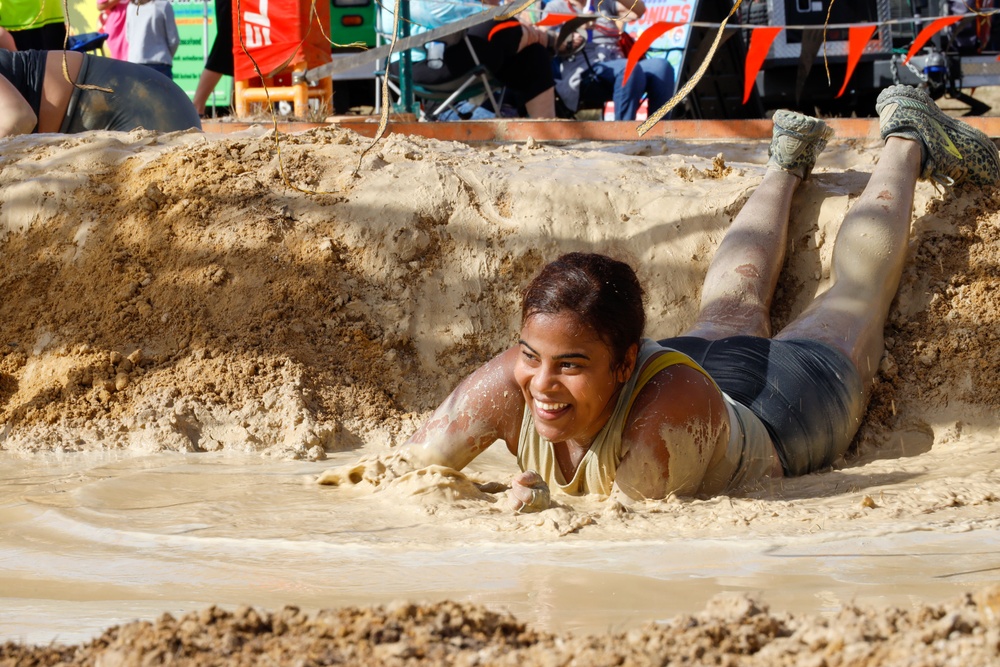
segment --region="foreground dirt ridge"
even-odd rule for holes
[[[386,606],[324,610],[310,616],[291,606],[272,613],[245,607],[232,611],[211,607],[176,618],[166,615],[153,622],[141,621],[111,628],[93,641],[77,646],[29,647],[12,643],[0,645],[0,667],[91,665],[107,667],[113,665],[402,665],[726,665],[737,666],[826,665],[830,667],[886,667],[918,665],[995,665],[1000,658],[1000,587],[993,587],[942,605],[887,609],[848,607],[831,616],[778,614],[743,594],[722,594],[710,600],[703,613],[680,616],[625,633],[587,636],[559,635],[534,631],[508,614],[494,612],[480,606],[451,602],[423,605],[402,602]]]

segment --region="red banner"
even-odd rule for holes
[[[233,0],[234,79],[247,80],[258,77],[254,61],[264,77],[272,76],[285,69],[303,62],[310,68],[331,62],[331,47],[328,39],[330,22],[330,3],[307,0]]]
[[[745,82],[743,104],[746,104],[749,99],[757,74],[762,66],[774,40],[783,28],[779,27],[759,27],[752,30],[745,66]]]
[[[494,35],[499,31],[511,28],[518,27],[522,24],[517,20],[509,20],[496,24],[490,31],[488,35],[488,41],[491,40]]]
[[[672,29],[682,25],[682,23],[670,22],[657,22],[647,28],[639,35],[628,56],[624,73],[622,86],[624,87],[629,79],[634,68],[638,62],[646,53],[654,42],[662,35]]]
[[[866,46],[877,29],[877,25],[863,25],[861,26],[852,26],[849,30],[849,51],[847,65],[844,82],[836,97],[839,98],[843,95],[847,88],[848,82],[853,74],[854,70],[862,55]]]
[[[904,65],[929,41],[931,37],[944,28],[957,22],[962,20],[963,16],[957,15],[937,19],[930,24],[923,28],[911,46],[904,61]]]

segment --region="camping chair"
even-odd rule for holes
[[[67,46],[68,50],[78,52],[87,52],[101,50],[103,51],[103,46],[109,36],[107,33],[92,32],[78,35],[73,35],[68,37]]]
[[[488,70],[481,63],[467,35],[463,33],[461,40],[469,51],[475,66],[455,79],[450,81],[428,84],[411,81],[411,86],[416,100],[421,103],[421,120],[436,120],[448,110],[458,113],[457,106],[463,102],[482,97],[491,105],[495,113],[499,116],[504,93]],[[398,64],[382,61],[376,69],[376,113],[380,112],[381,98],[381,76],[387,76],[389,80],[389,88],[396,95],[400,95]],[[376,42],[390,44],[391,38],[383,28],[383,13],[379,12],[377,18]]]
[[[503,95],[499,88],[500,96],[496,94],[498,87],[488,70],[480,62],[467,35],[463,35],[462,40],[469,51],[475,64],[473,68],[451,81],[429,84],[413,81],[412,85],[415,97],[422,103],[422,108],[431,108],[424,115],[425,119],[436,120],[445,112],[449,110],[458,113],[457,105],[462,102],[482,97],[489,102],[495,113],[499,116]],[[395,76],[390,68],[390,77]]]

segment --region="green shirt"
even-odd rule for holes
[[[39,0],[0,0],[0,26],[12,31],[23,30],[37,28],[56,23],[64,22],[62,0],[42,0],[39,7]]]

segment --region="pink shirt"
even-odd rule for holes
[[[128,45],[125,28],[128,5],[128,0],[123,0],[104,13],[106,17],[101,30],[109,35],[107,43],[111,58],[122,60],[127,60],[128,52]]]

